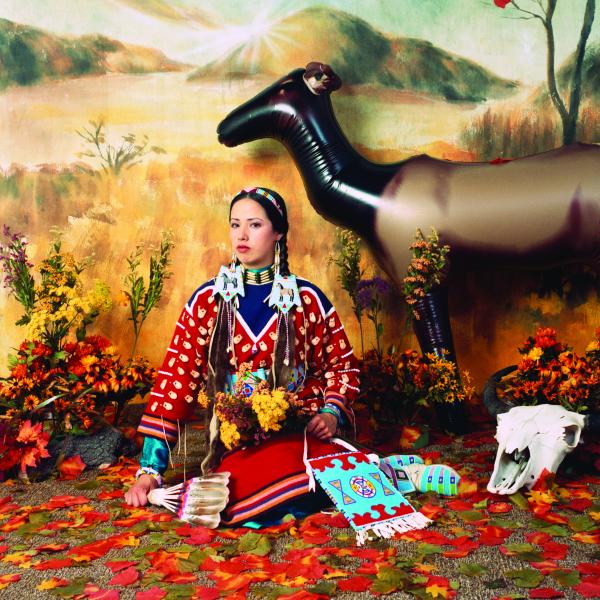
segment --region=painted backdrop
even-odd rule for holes
[[[113,339],[125,355],[132,345],[132,332],[120,292],[128,257],[137,245],[156,246],[163,231],[174,232],[175,248],[161,306],[147,320],[137,349],[159,363],[181,307],[197,285],[217,272],[219,265],[228,260],[227,211],[229,198],[241,188],[258,184],[276,188],[288,201],[292,226],[290,249],[292,270],[317,282],[337,305],[356,346],[359,332],[348,300],[327,257],[335,250],[335,229],[315,214],[306,199],[300,177],[284,148],[274,142],[258,142],[230,150],[218,145],[215,127],[228,112],[281,75],[314,59],[332,65],[345,83],[332,97],[336,116],[353,145],[372,160],[395,161],[423,152],[451,160],[490,160],[534,153],[562,145],[561,125],[546,88],[547,39],[540,20],[491,0],[312,0],[255,2],[235,0],[217,3],[198,0],[5,0],[0,5],[0,222],[28,236],[31,259],[42,260],[55,230],[61,230],[65,248],[94,260],[85,277],[109,283],[114,306],[95,323],[94,330]],[[582,351],[600,322],[596,273],[589,264],[525,273],[499,270],[457,274],[451,304],[459,363],[473,373],[479,389],[489,373],[517,359],[516,347],[540,325],[557,327],[560,337]],[[600,19],[597,14],[588,40],[577,134],[579,141],[600,142],[599,101]],[[556,79],[561,95],[567,90],[586,0],[559,0],[554,19]],[[5,356],[25,335],[15,323],[21,311],[4,290],[0,294],[0,374],[6,374]],[[416,348],[401,299],[395,298],[387,309],[385,343]],[[104,151],[131,143],[143,148],[136,164],[110,164]],[[537,1],[521,0],[521,8],[539,10]],[[364,266],[369,276],[374,267],[365,250]],[[94,146],[92,121],[99,127]],[[366,322],[367,347],[373,342]]]

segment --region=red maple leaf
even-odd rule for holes
[[[108,583],[110,585],[114,585],[127,586],[137,582],[140,577],[140,573],[132,566],[123,570],[115,575]]]
[[[74,561],[70,558],[64,558],[60,559],[56,558],[53,558],[33,566],[32,568],[39,571],[51,570],[60,569],[67,567],[74,566]]]
[[[118,590],[105,590],[101,589],[96,586],[92,588],[89,583],[84,590],[85,596],[87,599],[96,600],[119,600],[120,594]]]
[[[161,600],[167,595],[167,591],[158,587],[154,587],[147,590],[141,591],[136,592],[135,600]]]
[[[584,579],[577,585],[572,588],[586,598],[596,598],[600,597],[600,582],[598,582],[597,578],[593,576]]]
[[[363,592],[367,591],[373,582],[373,579],[365,577],[358,576],[347,579],[338,581],[337,586],[340,591],[355,592]]]
[[[110,569],[113,573],[117,573],[122,570],[136,565],[139,563],[136,561],[108,561],[104,563],[106,567]]]
[[[600,562],[598,563],[580,563],[575,567],[581,574],[586,575],[594,575],[600,579]]]
[[[67,480],[74,480],[82,473],[86,466],[79,455],[75,455],[62,461],[58,467],[60,474],[60,479]]]
[[[560,591],[552,588],[537,588],[529,592],[529,599],[547,599],[564,598],[564,594]]]

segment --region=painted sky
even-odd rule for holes
[[[347,11],[363,18],[379,29],[390,34],[424,38],[445,49],[476,60],[501,76],[535,84],[545,78],[545,39],[540,21],[515,19],[516,12],[496,8],[490,0],[262,0],[258,9],[255,0],[222,0],[218,3],[206,0],[59,0],[1,0],[0,17],[64,34],[100,33],[128,42],[159,48],[172,58],[195,64],[201,64],[217,58],[245,40],[259,38],[273,22],[293,12],[310,6],[321,5]],[[555,21],[557,60],[559,64],[576,46],[585,0],[559,0]],[[594,24],[591,41],[600,42],[600,14]],[[535,0],[521,0],[521,6],[535,6]]]

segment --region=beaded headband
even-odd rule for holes
[[[284,218],[283,211],[274,196],[267,191],[258,187],[253,188],[243,189],[242,188],[241,192],[249,194],[250,193],[254,193],[262,196],[266,198],[276,209],[282,218]]]

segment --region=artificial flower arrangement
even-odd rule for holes
[[[437,286],[441,284],[445,278],[448,266],[447,256],[450,250],[450,246],[441,244],[437,231],[432,226],[430,235],[426,238],[420,229],[416,229],[415,240],[410,247],[412,255],[411,261],[407,269],[407,275],[403,278],[402,291],[407,303],[412,309],[412,313],[416,319],[420,320],[420,314],[414,309],[415,305]]]
[[[580,356],[569,346],[559,341],[555,330],[550,328],[539,328],[533,336],[528,337],[523,346],[518,349],[521,357],[516,369],[511,376],[505,377],[498,386],[498,397],[503,397],[518,405],[536,405],[544,403],[559,404],[568,410],[580,413],[589,411],[596,412],[600,409],[600,327],[595,332],[596,339],[588,345],[584,356]]]
[[[4,226],[3,232],[6,242],[0,245],[0,263],[4,276],[4,287],[21,304],[24,312],[16,324],[27,328],[27,337],[9,358],[10,376],[0,379],[0,473],[16,466],[24,473],[27,467],[34,467],[48,455],[46,447],[51,437],[67,434],[89,434],[106,425],[105,414],[107,407],[116,404],[115,424],[126,401],[138,394],[143,395],[151,389],[157,374],[144,357],[132,355],[124,361],[109,340],[101,336],[87,336],[87,329],[101,313],[111,308],[110,292],[104,283],[96,281],[90,286],[85,285],[82,275],[90,260],[77,261],[73,255],[63,249],[60,236],[55,237],[46,256],[36,269],[27,256],[28,239]],[[169,236],[164,236],[159,252],[151,258],[150,282],[147,288],[136,271],[142,254],[138,248],[129,261],[129,275],[124,279],[129,288],[124,293],[131,308],[135,342],[143,322],[160,297],[163,281],[167,276],[168,254],[173,245]]]
[[[308,420],[314,413],[298,400],[297,395],[282,388],[271,390],[267,382],[252,373],[250,363],[242,363],[239,367],[232,393],[218,392],[214,400],[215,412],[220,422],[220,438],[225,447],[230,450],[245,444],[257,444],[266,439],[274,432],[300,429],[305,426]],[[203,390],[197,398],[201,408],[208,408],[210,401],[208,396]]]
[[[432,354],[424,356],[411,348],[399,353],[391,349],[379,364],[374,351],[367,354],[361,366],[361,398],[372,404],[374,413],[377,419],[407,424],[415,422],[421,409],[433,406],[467,401],[475,394],[468,371],[460,373],[454,362]]]

